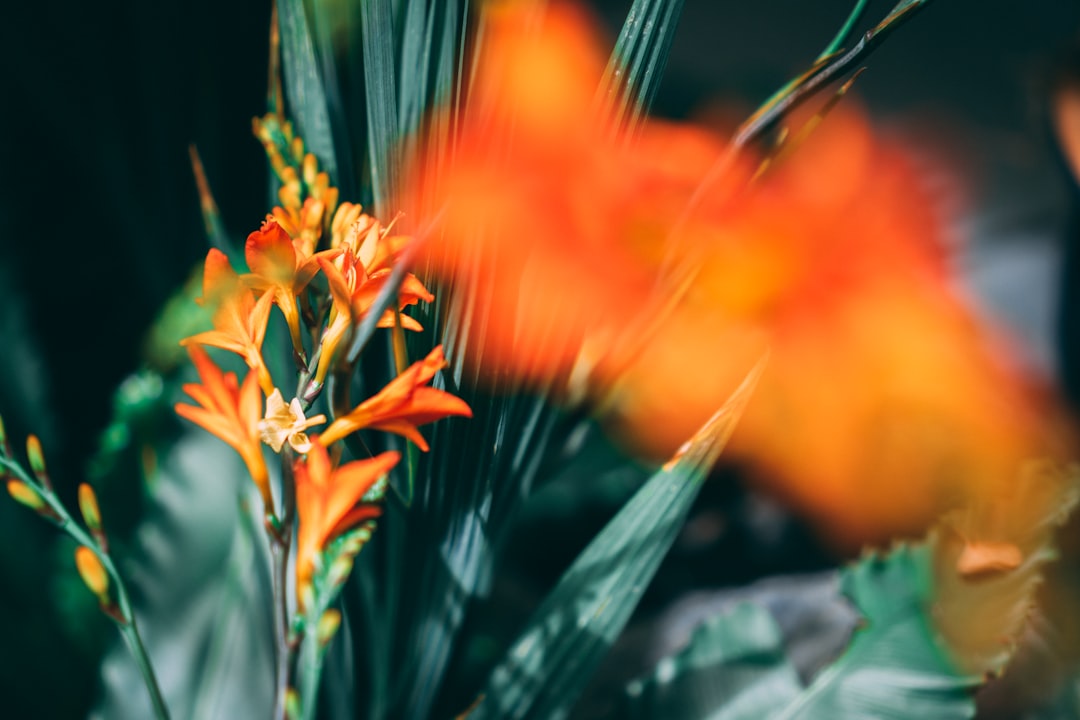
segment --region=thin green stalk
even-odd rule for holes
[[[287,698],[291,683],[292,650],[289,638],[289,623],[287,601],[287,573],[290,543],[284,527],[280,535],[271,532],[273,602],[276,652],[275,697],[273,717],[277,720],[284,720],[287,716]]]
[[[42,485],[35,480],[17,463],[5,457],[0,457],[0,466],[17,476],[19,480],[35,490],[53,514],[56,525],[79,544],[91,548],[110,577],[116,589],[117,602],[120,618],[113,617],[138,666],[151,699],[157,720],[169,720],[169,714],[148,654],[139,632],[126,587],[114,563],[95,538],[76,523],[51,489]]]
[[[169,720],[169,714],[159,687],[149,658],[138,631],[133,615],[127,625],[120,625],[121,634],[129,648],[142,675],[144,683],[150,694],[156,718],[160,720]]]
[[[287,445],[282,454],[282,469],[281,506],[277,514],[278,521],[276,525],[267,525],[271,551],[276,658],[274,718],[282,720],[287,717],[288,694],[293,685],[292,674],[295,647],[290,637],[290,621],[288,603],[288,572],[291,543],[295,518],[295,487],[292,470],[292,451]]]

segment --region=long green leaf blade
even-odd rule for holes
[[[326,96],[304,7],[303,0],[278,0],[285,94],[300,135],[304,140],[308,150],[314,153],[335,184],[337,179],[336,157]]]
[[[669,54],[684,0],[635,0],[624,22],[600,87],[601,109],[615,118],[617,127],[633,128],[649,109]]]
[[[368,145],[375,213],[382,217],[389,217],[389,209],[386,204],[396,188],[399,169],[397,157],[399,136],[397,83],[394,66],[395,48],[394,44],[393,5],[390,0],[365,0],[361,4],[361,27],[368,126]]]
[[[723,407],[671,462],[654,475],[629,501],[573,563],[531,619],[526,628],[488,680],[481,703],[470,718],[565,718],[594,670],[625,625],[677,535],[709,469],[715,461],[738,421],[765,364],[761,361]]]

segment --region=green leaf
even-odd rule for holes
[[[625,20],[599,89],[602,109],[605,113],[611,113],[618,127],[633,130],[651,105],[668,57],[684,0],[635,0]]]
[[[389,209],[386,204],[396,189],[399,175],[398,144],[398,101],[394,63],[395,50],[394,43],[393,9],[391,0],[365,0],[361,5],[361,28],[368,127],[368,144],[375,215],[387,218]]]
[[[565,718],[595,669],[625,625],[682,526],[703,481],[734,428],[764,367],[761,361],[726,403],[671,462],[653,476],[582,552],[541,605],[499,666],[494,669],[482,694],[482,703],[469,715],[472,720],[488,718]]]
[[[336,184],[337,176],[336,156],[326,94],[323,79],[320,74],[314,47],[305,11],[303,0],[278,0],[284,82],[284,89],[292,116],[297,124],[298,135],[304,139],[307,149],[316,155],[322,168],[330,175],[332,184]]]
[[[649,678],[633,682],[628,688],[627,720],[639,718],[664,718],[668,720],[760,720],[781,709],[801,692],[802,688],[795,670],[785,657],[781,632],[770,612],[755,604],[744,602],[721,614],[712,617],[697,629],[686,648],[674,656],[663,659]]]
[[[351,126],[347,117],[346,99],[343,95],[336,59],[339,48],[335,39],[343,34],[348,25],[348,13],[341,5],[341,0],[313,0],[311,13],[314,39],[317,50],[327,111],[335,155],[324,168],[329,170],[342,199],[357,197],[357,183],[352,152],[352,140],[348,131]],[[331,170],[336,167],[337,173]]]
[[[898,547],[886,557],[871,555],[842,574],[842,589],[865,617],[866,627],[856,632],[851,645],[842,658],[824,671],[812,684],[808,690],[774,718],[872,717],[884,720],[922,717],[940,719],[973,717],[975,706],[970,692],[982,679],[976,676],[961,675],[940,646],[928,611],[933,598],[932,553],[928,545]]]
[[[1031,463],[1010,487],[996,489],[980,502],[946,516],[921,544],[900,546],[886,556],[871,555],[843,574],[842,589],[865,617],[866,627],[857,632],[847,652],[816,679],[809,689],[777,718],[868,717],[899,720],[912,717],[967,718],[975,714],[972,692],[988,674],[1002,671],[1022,630],[1043,565],[1054,556],[1052,534],[1077,504],[1080,488],[1075,471],[1061,472],[1048,463]],[[1019,556],[1015,565],[1008,558]]]

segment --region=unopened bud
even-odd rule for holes
[[[328,571],[328,580],[332,586],[337,586],[343,584],[347,579],[353,567],[353,562],[351,557],[347,555],[342,555],[333,561]]]
[[[79,485],[78,494],[78,501],[81,513],[89,529],[96,534],[102,531],[100,512],[95,493],[90,485],[83,483]]]
[[[12,479],[7,482],[7,489],[12,498],[18,502],[38,512],[45,507],[45,502],[38,492],[25,483],[19,480]]]
[[[311,186],[315,184],[317,172],[317,160],[314,154],[308,152],[304,157],[302,163],[302,174],[303,180],[306,185]]]
[[[314,590],[309,582],[305,582],[300,588],[298,594],[298,598],[299,606],[302,608],[312,607],[315,602]]]
[[[335,609],[329,609],[322,614],[317,624],[316,633],[316,637],[317,641],[321,647],[325,647],[332,638],[340,626],[341,620],[341,613]]]
[[[29,435],[27,439],[27,454],[32,470],[39,479],[47,475],[46,468],[41,447],[40,440],[34,435]]]
[[[299,696],[297,692],[294,688],[290,688],[286,691],[285,700],[285,706],[286,716],[288,720],[298,720],[301,716],[301,710]]]
[[[108,591],[109,581],[107,572],[94,551],[84,545],[76,549],[75,556],[76,565],[81,578],[86,585],[99,599],[103,605],[108,604]]]

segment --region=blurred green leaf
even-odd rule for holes
[[[375,214],[380,217],[390,217],[390,211],[386,204],[397,188],[399,172],[398,147],[399,134],[398,115],[398,100],[395,67],[395,31],[393,23],[393,3],[389,0],[365,0],[361,5],[361,30],[366,90],[366,105],[368,124],[368,149]]]
[[[666,63],[683,5],[683,0],[634,0],[623,25],[600,87],[603,112],[612,114],[618,128],[633,130],[649,110]]]
[[[842,574],[842,589],[864,616],[867,625],[855,634],[851,645],[842,658],[824,671],[805,692],[774,718],[872,717],[886,720],[914,718],[971,718],[975,712],[972,691],[981,681],[981,677],[960,674],[939,644],[929,611],[933,599],[932,552],[928,545],[903,545],[886,556],[870,555]]]
[[[780,630],[769,612],[756,604],[745,602],[704,622],[694,633],[685,649],[673,656],[661,660],[652,675],[629,685],[626,718],[664,718],[668,720],[760,720],[781,709],[801,692],[802,687],[794,668],[786,659]]]

